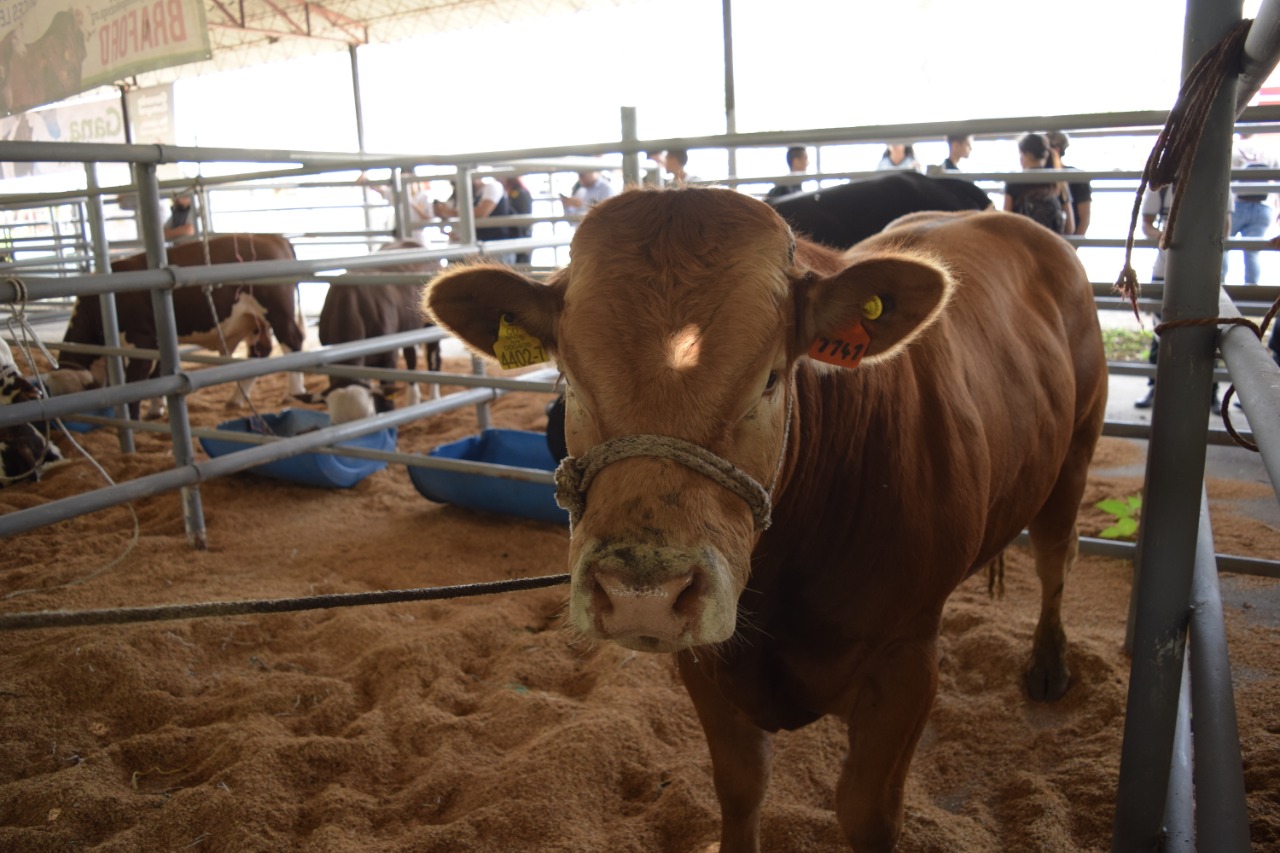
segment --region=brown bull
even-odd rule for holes
[[[571,263],[545,285],[492,265],[445,273],[430,286],[426,304],[430,313],[480,352],[536,341],[553,357],[567,379],[567,459],[558,474],[559,491],[572,516],[570,623],[582,634],[640,650],[674,652],[709,742],[722,817],[721,853],[759,850],[759,816],[769,775],[770,734],[834,714],[846,723],[850,747],[838,781],[835,807],[842,830],[855,851],[889,851],[902,826],[905,776],[937,688],[936,641],[944,602],[957,585],[1029,527],[1043,601],[1026,680],[1033,699],[1058,699],[1069,679],[1060,607],[1064,581],[1077,551],[1075,518],[1104,415],[1107,373],[1095,307],[1086,274],[1068,244],[1026,218],[997,212],[910,215],[843,254],[797,240],[770,207],[730,190],[628,192],[596,207],[574,235]]]
[[[175,288],[173,302],[178,335],[183,337],[211,331],[229,317],[240,293],[249,293],[265,311],[265,319],[282,347],[292,351],[301,351],[305,338],[305,326],[301,325],[294,284],[244,284],[216,286],[207,297],[202,287]],[[167,263],[173,266],[193,266],[269,260],[293,260],[296,256],[289,240],[276,234],[229,234],[183,243],[167,249]],[[157,347],[157,331],[149,290],[121,292],[116,297],[119,330],[131,345],[143,348]],[[102,345],[104,341],[101,306],[97,297],[78,299],[64,336],[66,342]],[[126,370],[127,381],[143,380],[154,373],[157,363],[144,359],[131,359]],[[137,254],[111,261],[113,273],[147,270],[146,254]],[[88,368],[97,357],[93,355],[66,353],[60,357],[63,368]],[[260,338],[251,348],[251,354],[262,357],[270,354],[270,339]],[[288,394],[304,393],[300,373],[290,373]],[[242,402],[243,389],[238,389],[234,400]]]

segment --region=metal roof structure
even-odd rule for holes
[[[267,64],[364,45],[387,44],[436,33],[632,4],[643,0],[323,0],[206,0],[206,13],[212,51],[212,59],[137,75],[138,84],[151,85],[188,77]]]

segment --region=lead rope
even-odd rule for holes
[[[639,456],[671,459],[708,478],[742,498],[751,510],[756,530],[763,532],[771,525],[772,489],[776,487],[788,452],[794,397],[789,395],[782,448],[772,484],[768,489],[734,464],[703,447],[671,436],[650,434],[630,435],[611,439],[592,448],[581,457],[565,457],[555,472],[556,502],[570,514],[570,533],[585,510],[587,492],[592,482],[603,468],[623,459]]]

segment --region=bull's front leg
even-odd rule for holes
[[[250,406],[249,396],[257,379],[253,377],[233,383],[233,390],[223,407],[229,411],[240,411]]]
[[[847,721],[850,746],[836,790],[837,819],[851,848],[858,853],[890,853],[897,843],[903,824],[905,781],[911,759],[924,728],[937,688],[936,641],[932,639],[901,642],[878,655],[870,665],[859,689]]]
[[[714,782],[722,818],[720,853],[759,853],[761,809],[770,776],[772,752],[772,735],[756,726],[726,700],[721,692],[694,660],[691,653],[687,651],[676,655],[680,672],[697,712],[707,740],[712,761]]]
[[[307,394],[305,386],[303,373],[295,371],[291,371],[286,374],[287,382],[286,398],[304,397]]]

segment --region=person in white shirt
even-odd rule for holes
[[[610,181],[597,170],[579,171],[577,182],[570,196],[560,195],[565,214],[584,214],[597,203],[613,196],[616,192]]]
[[[519,226],[491,226],[481,227],[481,220],[491,217],[512,215],[507,192],[503,184],[495,179],[473,173],[471,179],[473,198],[473,215],[476,222],[476,240],[483,241],[501,240],[519,237]],[[457,217],[456,194],[448,201],[437,201],[433,203],[433,213],[442,218]],[[513,251],[487,255],[492,259],[500,263],[514,264],[516,259]]]

